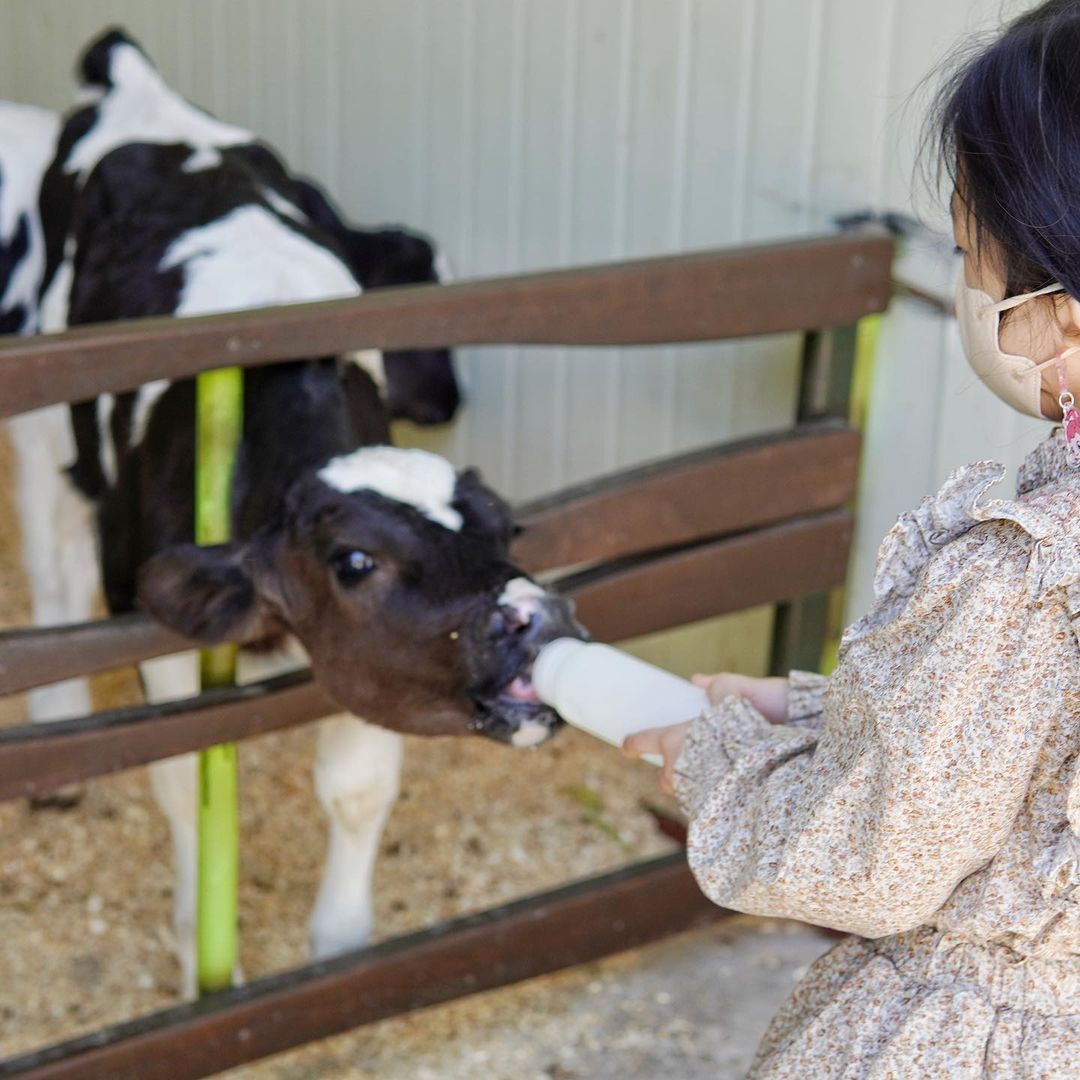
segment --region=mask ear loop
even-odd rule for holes
[[[1021,293],[989,305],[986,310],[1000,314],[1032,299],[1065,290],[1065,286],[1059,283],[1054,283],[1041,289],[1027,293]]]
[[[1064,359],[1080,350],[1080,347],[1073,347],[1059,353],[1054,359],[1057,372],[1059,393],[1058,402],[1063,414],[1062,424],[1069,464],[1074,468],[1080,468],[1080,412],[1077,408],[1074,396],[1068,387]]]

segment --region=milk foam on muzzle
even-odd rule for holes
[[[532,671],[532,684],[541,701],[555,710],[568,723],[618,748],[629,735],[648,728],[667,726],[694,719],[710,707],[707,692],[682,678],[606,645],[561,637],[540,649]],[[661,756],[650,754],[642,757],[654,765],[663,765]]]

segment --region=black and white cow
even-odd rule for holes
[[[60,123],[57,113],[32,106],[2,102],[0,106],[0,334],[33,333],[37,328],[37,302],[45,267],[44,241],[37,206],[42,178],[54,155]]]
[[[77,483],[94,501],[104,592],[114,613],[141,605],[171,626],[201,642],[239,640],[259,647],[246,657],[247,679],[281,663],[268,649],[293,641],[306,652],[318,679],[347,713],[321,723],[315,787],[331,822],[327,864],[310,926],[313,953],[321,957],[364,942],[371,926],[370,878],[379,836],[397,790],[402,732],[441,734],[479,732],[518,746],[542,742],[559,721],[538,702],[527,677],[531,660],[545,640],[579,631],[565,602],[546,593],[513,566],[508,553],[513,527],[507,507],[477,477],[425,452],[387,447],[385,411],[373,379],[340,356],[252,369],[245,378],[245,426],[234,485],[233,544],[201,549],[192,544],[194,469],[194,383],[154,383],[131,395],[107,395],[71,411],[80,452]],[[41,199],[50,266],[41,319],[44,329],[146,315],[184,315],[357,294],[359,286],[339,243],[288,197],[282,168],[248,135],[209,118],[172,93],[137,46],[114,34],[89,50],[83,69],[102,94],[65,124]],[[190,755],[153,767],[152,787],[171,824],[177,864],[176,925],[186,991],[194,987],[192,939],[195,899],[195,772]],[[194,654],[148,662],[142,670],[150,700],[173,700],[197,692]],[[69,544],[89,540],[61,537],[51,574],[62,579]]]
[[[71,269],[63,259],[73,198],[85,176],[108,150],[131,141],[188,141],[198,147],[202,161],[213,161],[219,145],[250,156],[275,179],[267,194],[290,213],[308,214],[362,287],[372,288],[448,280],[446,259],[426,237],[402,228],[367,230],[351,227],[314,183],[289,177],[275,155],[246,130],[215,120],[166,88],[135,44],[121,31],[109,31],[87,49],[79,67],[81,107],[64,124],[65,145],[57,150],[60,116],[33,106],[0,102],[0,334],[64,329],[68,321],[65,304]],[[7,428],[15,453],[16,497],[24,538],[24,563],[30,583],[34,622],[42,626],[88,617],[96,595],[92,577],[83,571],[94,555],[87,546],[89,507],[72,494],[56,465],[63,463],[81,491],[93,498],[101,492],[99,430],[121,425],[133,399],[105,399],[75,409],[76,442],[65,408],[44,409],[8,422]],[[358,352],[351,359],[378,380],[389,417],[428,425],[451,420],[461,399],[449,350],[418,350],[401,353]],[[30,692],[30,714],[38,720],[80,715],[90,708],[86,681],[72,680]],[[47,254],[38,201],[51,221]],[[111,93],[114,69],[131,93]],[[54,283],[45,298],[43,319],[39,310],[43,280]]]
[[[14,451],[14,499],[22,528],[23,560],[30,586],[33,619],[37,625],[52,625],[88,616],[96,597],[91,508],[74,493],[63,474],[63,467],[75,459],[75,447],[66,408],[54,407],[10,419],[5,425]],[[0,332],[30,334],[40,328],[39,298],[46,267],[46,247],[39,211],[39,197],[43,176],[54,157],[61,124],[59,114],[32,106],[0,101],[0,267]],[[31,718],[45,720],[80,715],[91,708],[86,680],[73,680],[32,691],[28,698]]]

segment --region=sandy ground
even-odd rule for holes
[[[806,964],[830,943],[806,928],[741,919],[584,968],[389,1021],[231,1073],[246,1078],[516,1078],[637,1077],[741,1077],[764,1025]],[[150,798],[144,769],[90,783],[79,807],[32,812],[23,802],[0,804],[0,1055],[7,1055],[174,1003],[179,975],[171,951],[171,853],[166,828]],[[384,836],[375,879],[378,937],[391,936],[669,850],[644,805],[658,802],[651,767],[630,763],[586,737],[569,732],[539,751],[515,752],[478,740],[409,740],[401,799]],[[325,839],[323,821],[311,789],[312,728],[251,740],[242,746],[241,960],[248,977],[283,969],[305,961],[306,920],[315,895]],[[0,442],[0,560],[0,626],[17,625],[27,619],[25,587],[18,572],[4,446]],[[135,695],[132,675],[123,673],[94,686],[99,705],[127,702]],[[0,724],[21,721],[22,702],[0,700]]]

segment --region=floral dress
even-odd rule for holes
[[[690,819],[688,860],[704,892],[719,905],[761,915],[791,917],[855,934],[815,963],[766,1032],[749,1075],[754,1078],[1080,1078],[1080,495],[1080,475],[1070,470],[1058,430],[1023,464],[1015,502],[985,497],[1006,470],[988,461],[955,471],[940,492],[900,519],[880,547],[871,612],[845,632],[837,668],[831,678],[793,672],[788,722],[772,726],[744,700],[732,697],[693,723],[676,767],[676,791]]]

